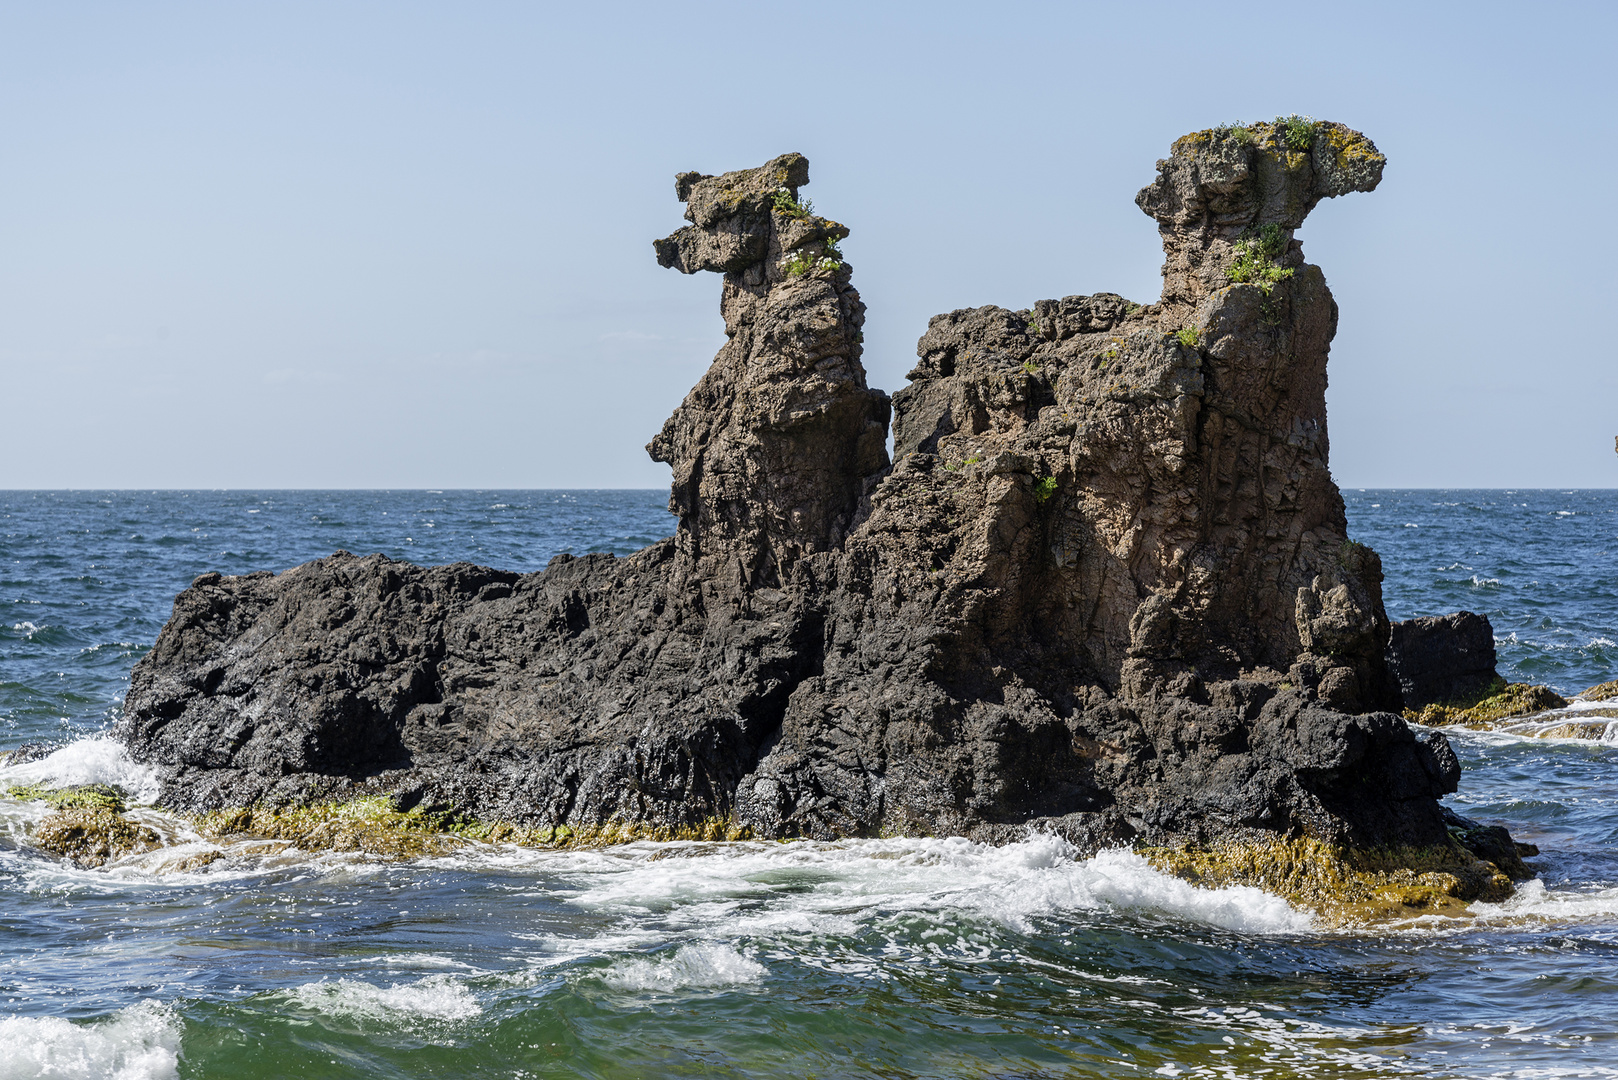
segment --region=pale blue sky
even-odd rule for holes
[[[1322,204],[1299,234],[1342,307],[1329,395],[1334,474],[1346,486],[1618,486],[1617,217],[1613,5],[737,4],[321,3],[0,3],[0,398],[5,412],[0,487],[655,487],[669,477],[642,449],[722,343],[717,277],[686,278],[655,266],[650,242],[681,225],[672,174],[749,167],[790,149],[809,155],[816,208],[853,228],[845,247],[869,310],[865,360],[873,385],[898,390],[930,314],[1105,290],[1154,300],[1161,254],[1154,225],[1131,201],[1179,133],[1226,121],[1302,112],[1364,130],[1391,159],[1380,191]]]

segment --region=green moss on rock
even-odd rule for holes
[[[1204,887],[1243,885],[1261,888],[1315,912],[1332,925],[1380,921],[1424,914],[1462,914],[1471,900],[1500,901],[1514,892],[1510,876],[1499,867],[1474,855],[1458,842],[1429,848],[1349,849],[1310,838],[1240,839],[1209,847],[1146,848],[1141,853],[1158,869]]]
[[[200,815],[194,824],[202,835],[215,841],[249,837],[283,841],[309,851],[357,851],[388,858],[410,858],[443,854],[469,842],[502,843],[551,848],[599,847],[636,841],[704,840],[709,841],[748,839],[751,831],[730,821],[715,819],[691,825],[674,826],[612,821],[597,825],[518,826],[505,822],[469,821],[452,811],[398,810],[387,797],[370,797],[339,803],[325,803],[302,807],[254,807],[230,809]]]
[[[1570,703],[1547,687],[1498,680],[1471,696],[1442,703],[1429,704],[1418,710],[1406,709],[1403,714],[1406,720],[1430,726],[1454,725],[1475,728],[1488,728],[1506,720],[1564,707]]]
[[[155,831],[105,807],[69,806],[46,817],[36,829],[33,838],[35,845],[45,851],[68,858],[81,867],[94,868],[127,854],[154,849],[160,845],[160,839]]]

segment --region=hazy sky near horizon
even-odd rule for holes
[[[1618,21],[1613,4],[1339,4],[1240,9],[1199,4],[356,3],[0,3],[0,395],[5,417],[0,487],[657,487],[669,474],[642,450],[723,343],[718,277],[658,269],[650,242],[682,225],[673,173],[747,168],[791,149],[809,156],[816,209],[852,227],[845,249],[868,309],[865,361],[873,385],[899,390],[929,316],[956,308],[1104,291],[1155,300],[1162,254],[1154,224],[1132,202],[1178,134],[1223,122],[1301,112],[1364,130],[1390,159],[1380,190],[1322,203],[1299,233],[1307,259],[1323,267],[1341,310],[1328,393],[1333,472],[1343,486],[1618,487],[1617,219],[1609,207],[1618,161],[1611,53]]]

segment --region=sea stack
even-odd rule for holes
[[[1339,315],[1321,270],[1305,262],[1294,232],[1320,199],[1376,188],[1385,160],[1368,139],[1344,126],[1296,119],[1184,136],[1136,200],[1159,224],[1166,255],[1162,299],[1138,305],[1112,293],[956,311],[930,321],[908,386],[893,396],[894,461],[884,452],[890,402],[866,383],[861,357],[862,305],[837,244],[849,231],[802,203],[809,162],[791,153],[753,170],[676,178],[688,225],[654,246],[662,266],[719,275],[728,343],[647,449],[673,468],[674,537],[627,558],[559,556],[545,572],[521,575],[466,565],[430,568],[340,553],[281,574],[198,578],[133,676],[122,733],[135,757],[161,767],[166,805],[194,811],[383,795],[465,820],[500,821],[562,838],[961,835],[992,842],[1052,829],[1085,850],[1130,843],[1202,881],[1251,880],[1298,893],[1300,851],[1331,861],[1341,889],[1406,888],[1405,896],[1503,896],[1507,876],[1463,847],[1437,799],[1455,789],[1461,770],[1443,735],[1418,736],[1397,714],[1399,687],[1383,660],[1389,637],[1377,555],[1348,539],[1343,502],[1327,468],[1326,360]]]

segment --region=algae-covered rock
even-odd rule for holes
[[[232,809],[200,815],[195,821],[199,833],[212,840],[252,837],[283,841],[306,851],[360,852],[387,858],[405,858],[446,854],[462,844],[442,815],[401,812],[386,798],[364,798],[340,803],[325,802],[306,806],[257,807]]]
[[[1612,680],[1592,687],[1577,695],[1579,700],[1590,702],[1618,699],[1618,680]]]
[[[1221,844],[1145,850],[1144,854],[1158,869],[1205,887],[1242,885],[1265,889],[1316,913],[1332,924],[1358,923],[1427,914],[1463,914],[1471,901],[1497,902],[1512,894],[1512,877],[1494,863],[1481,859],[1456,840],[1421,848],[1363,849],[1346,848],[1310,838],[1232,840]]]
[[[81,867],[94,868],[133,852],[152,850],[160,845],[160,838],[155,831],[103,806],[79,806],[67,806],[46,817],[36,828],[32,839],[39,849],[68,858]]]
[[[14,785],[7,789],[7,796],[14,799],[44,801],[59,809],[107,810],[116,813],[121,813],[127,809],[127,795],[123,790],[113,785],[101,784],[54,787],[46,785]]]
[[[340,802],[322,802],[307,806],[247,807],[204,813],[193,819],[200,834],[214,841],[254,838],[279,841],[310,851],[360,852],[385,858],[410,858],[445,854],[471,841],[537,847],[598,847],[644,840],[657,841],[694,840],[716,841],[749,839],[752,832],[732,821],[712,819],[687,826],[618,821],[586,826],[525,826],[504,822],[483,822],[464,819],[454,813],[416,808],[401,810],[388,798],[372,797]]]
[[[1570,702],[1548,687],[1498,680],[1477,694],[1443,703],[1431,703],[1418,710],[1406,709],[1403,714],[1407,720],[1431,726],[1460,726],[1474,728],[1488,728],[1508,720],[1566,707]]]

